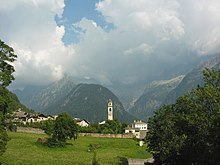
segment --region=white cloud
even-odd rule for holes
[[[201,55],[206,55],[220,52],[220,47],[219,49],[220,43],[220,1],[216,0],[187,0],[183,1],[179,0],[180,6],[181,6],[180,11],[181,16],[182,14],[182,19],[185,25],[186,25],[185,29],[186,33],[185,42],[189,43],[189,47],[190,47],[196,51]]]
[[[125,50],[123,54],[128,55],[138,55],[136,54],[149,55],[151,53],[153,53],[153,48],[147,44],[145,43],[143,43],[137,47],[133,48],[129,48],[128,50]]]
[[[99,2],[96,6],[98,11],[99,11],[103,14],[107,21],[113,23],[118,28],[122,30],[129,30],[135,32],[140,30],[144,33],[149,32],[147,31],[152,31],[153,27],[157,29],[157,33],[160,33],[160,35],[166,35],[170,37],[179,38],[184,34],[184,26],[182,22],[179,18],[178,12],[177,11],[179,7],[179,3],[175,0],[153,0],[155,1],[143,0],[130,1],[128,0],[121,0],[113,1],[106,0]]]
[[[63,10],[65,5],[63,0],[0,0],[0,17],[1,21],[0,28],[0,38],[14,47],[16,52],[19,56],[15,64],[16,68],[16,76],[18,80],[41,83],[46,83],[60,78],[64,72],[68,72],[74,75],[95,78],[105,83],[111,83],[111,81],[120,81],[124,83],[132,83],[141,79],[147,79],[159,77],[166,71],[170,71],[172,67],[193,62],[198,56],[189,52],[196,52],[200,55],[205,55],[220,52],[220,1],[216,0],[113,0],[103,0],[96,4],[96,10],[102,14],[106,20],[114,25],[114,28],[108,31],[99,26],[94,20],[90,20],[85,17],[78,22],[73,24],[73,28],[78,34],[80,42],[67,46],[62,42],[62,38],[65,33],[65,27],[56,25],[55,16],[62,17]]]
[[[36,84],[44,84],[61,78],[63,74],[72,60],[74,52],[71,47],[67,47],[62,43],[62,38],[65,32],[64,26],[57,26],[54,18],[56,15],[61,16],[64,8],[64,0],[11,0],[9,1],[5,0],[1,0],[0,15],[1,20],[0,31],[0,37],[14,48],[15,52],[19,57],[15,63],[16,74],[15,72],[16,79]]]

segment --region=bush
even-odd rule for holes
[[[53,148],[60,147],[65,147],[66,143],[67,142],[62,142],[57,140],[54,138],[48,138],[47,142],[45,143],[43,143],[49,147]]]
[[[6,124],[7,131],[8,130],[12,132],[16,132],[17,130],[17,125],[12,123],[13,122],[8,122],[10,123]]]

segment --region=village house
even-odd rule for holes
[[[57,115],[49,115],[47,116],[43,114],[33,113],[29,113],[25,112],[20,109],[19,109],[14,112],[13,112],[12,117],[12,119],[13,117],[12,122],[17,123],[21,123],[25,124],[30,123],[38,123],[44,121],[50,120],[54,120],[59,116]],[[72,119],[77,122],[75,123],[82,127],[87,127],[89,126],[89,122],[84,119],[76,118]]]
[[[16,122],[26,124],[27,120],[28,113],[23,111],[20,109],[16,110],[12,115],[12,119],[13,117],[12,122]]]
[[[88,127],[89,126],[89,122],[84,119],[77,118],[73,118],[75,119],[73,120],[77,122],[75,123],[82,127]]]
[[[55,120],[57,116],[53,116],[49,115],[47,116],[43,114],[33,113],[31,113],[25,112],[20,109],[16,110],[14,113],[13,111],[12,117],[12,119],[13,117],[12,122],[17,123],[21,123],[25,124],[30,123],[35,123],[48,120],[50,119],[51,120]]]
[[[143,122],[140,120],[134,120],[134,122],[132,124],[132,128],[138,128],[142,131],[147,131],[148,126],[147,123]]]
[[[148,131],[147,123],[144,122],[140,120],[133,120],[135,121],[131,124],[132,125],[125,128],[125,133],[127,134],[131,133],[132,134],[137,138],[140,139],[144,139],[146,137],[147,129]]]
[[[48,120],[49,118],[43,114],[31,114],[28,116],[27,123],[34,123]]]

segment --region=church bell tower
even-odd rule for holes
[[[111,99],[108,100],[108,105],[107,109],[108,113],[108,120],[113,120],[113,103]]]

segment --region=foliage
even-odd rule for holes
[[[0,112],[0,156],[5,152],[6,148],[7,141],[9,140],[7,133],[5,129],[4,121],[4,117],[2,112]]]
[[[149,121],[149,125],[150,131],[148,132],[147,139],[149,142],[149,148],[152,152],[156,161],[160,164],[214,164],[220,161],[218,154],[220,150],[220,126],[219,122],[220,118],[220,70],[206,69],[204,72],[204,79],[205,83],[204,87],[198,87],[187,94],[177,99],[176,104],[166,105],[159,109]]]
[[[127,127],[127,124],[123,123],[120,123],[120,121],[116,119],[115,119],[111,121],[107,121],[105,124],[99,125],[98,123],[96,124],[91,124],[87,127],[79,127],[79,132],[86,133],[96,133],[113,134],[119,134],[124,133],[124,128]]]
[[[41,127],[45,132],[47,134],[50,136],[52,135],[54,130],[55,122],[54,120],[48,120],[43,122],[42,121],[42,126]]]
[[[45,143],[43,144],[45,144],[49,147],[53,148],[60,147],[65,147],[66,143],[66,142],[56,140],[58,139],[52,138],[48,138],[47,142]]]
[[[121,130],[122,124],[116,119],[112,120],[110,120],[106,121],[106,123],[102,125],[101,126],[101,133],[107,134],[108,133],[113,134],[117,134],[121,133],[122,128]]]
[[[11,63],[14,62],[17,56],[14,53],[14,52],[13,48],[12,48],[4,43],[4,42],[0,40],[0,78],[1,86],[5,87],[9,85],[14,79],[13,75],[11,74],[15,71],[13,65],[12,67]]]
[[[87,127],[79,127],[79,132],[84,133],[100,133],[101,131],[100,125],[98,124],[91,124]]]
[[[10,120],[7,124],[6,122],[6,126],[7,130],[14,132],[18,131],[17,130],[17,125],[15,124]]]
[[[7,91],[4,87],[0,86],[0,111],[5,115],[7,113],[8,105],[8,98],[9,100],[7,93]]]
[[[78,127],[74,120],[73,120],[71,116],[70,116],[66,113],[62,113],[56,118],[55,123],[51,122],[53,121],[49,121],[46,123],[45,130],[46,128],[46,133],[50,135],[52,134],[52,137],[48,139],[47,145],[50,147],[63,147],[66,145],[66,141],[69,139],[71,140],[73,137],[75,141],[77,138],[78,131]],[[52,125],[54,124],[54,126]]]
[[[88,149],[89,153],[91,150],[93,152],[93,156],[92,165],[98,165],[99,164],[97,158],[97,154],[96,149],[102,148],[101,147],[101,145],[99,144],[89,144]]]
[[[63,114],[59,115],[55,121],[54,131],[53,134],[53,138],[57,139],[57,140],[62,142],[66,142],[67,139],[71,139],[74,138],[74,141],[77,137],[77,135],[78,127],[74,120],[73,120],[71,116],[70,116],[66,113],[61,113]]]
[[[12,67],[11,63],[14,62],[17,56],[14,54],[14,50],[9,46],[4,43],[4,42],[0,40],[0,155],[1,155],[5,152],[6,146],[8,139],[7,133],[5,129],[5,123],[4,123],[6,112],[7,114],[8,110],[11,100],[11,96],[10,96],[8,91],[5,87],[9,85],[14,79],[13,75],[11,74],[15,71],[13,65]]]
[[[95,150],[93,153],[94,153],[93,156],[92,165],[99,165],[98,161],[96,157],[97,154]]]

